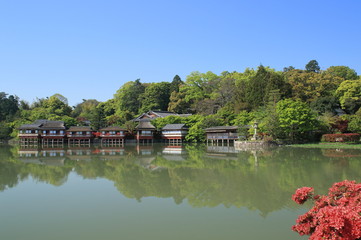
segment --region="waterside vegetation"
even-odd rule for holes
[[[205,133],[204,129],[215,126],[241,126],[258,124],[258,137],[267,140],[285,140],[293,142],[309,142],[320,141],[322,135],[330,133],[361,133],[361,79],[354,70],[346,66],[332,66],[322,71],[316,60],[312,60],[302,69],[296,69],[291,66],[279,71],[261,65],[256,69],[247,69],[242,72],[223,72],[218,75],[210,71],[205,73],[197,72],[190,73],[184,82],[177,74],[171,82],[142,83],[140,79],[127,82],[116,91],[113,98],[101,103],[94,99],[85,99],[75,106],[69,106],[67,98],[58,93],[29,103],[16,97],[2,92],[0,96],[0,139],[7,139],[18,137],[18,128],[23,124],[29,124],[39,119],[64,121],[66,127],[85,125],[89,125],[95,130],[110,126],[121,126],[127,129],[134,129],[134,124],[130,121],[141,114],[150,110],[170,111],[181,114],[193,114],[187,117],[170,116],[153,120],[152,124],[159,130],[167,124],[186,124],[189,128],[186,140],[190,142],[200,142],[205,140]],[[251,135],[253,129],[239,128],[240,135]]]

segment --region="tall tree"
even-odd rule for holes
[[[312,60],[308,62],[305,67],[306,71],[310,72],[314,72],[318,73],[320,72],[320,68],[318,62],[316,60]]]
[[[5,92],[0,92],[0,121],[7,120],[11,120],[18,111],[19,109],[19,102],[17,97],[12,95],[11,95],[7,97],[8,94],[4,93]]]
[[[175,92],[179,92],[179,89],[180,85],[184,84],[184,83],[178,75],[175,75],[170,85],[170,89],[169,90],[170,94],[175,91]]]
[[[167,110],[169,102],[170,94],[170,90],[171,84],[167,82],[161,82],[159,83],[153,83],[147,86],[144,92],[145,93],[142,93],[140,97],[142,106],[141,105],[140,112],[146,112],[150,110]]]
[[[276,107],[278,116],[279,124],[283,132],[290,134],[291,140],[296,140],[305,136],[304,133],[308,131],[314,130],[317,125],[317,121],[312,111],[305,102],[290,100],[292,99],[286,99],[278,102]]]
[[[136,79],[138,80],[128,82],[126,83],[118,90],[114,96],[115,102],[117,107],[116,112],[117,115],[121,115],[123,111],[124,112],[128,112],[133,115],[139,114],[139,110],[141,106],[140,96],[144,93],[145,89],[145,87],[140,81],[140,79]]]

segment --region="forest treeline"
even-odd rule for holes
[[[271,139],[318,140],[321,133],[350,132],[361,133],[361,80],[356,71],[346,66],[332,66],[323,71],[316,60],[311,60],[305,65],[305,69],[296,69],[292,66],[286,67],[281,72],[261,65],[256,69],[247,68],[242,72],[223,72],[218,75],[209,71],[205,73],[197,72],[191,72],[184,81],[177,75],[170,81],[151,83],[144,83],[139,79],[127,82],[116,91],[113,98],[101,103],[94,99],[85,99],[75,106],[69,106],[66,98],[60,94],[38,99],[31,104],[15,96],[0,92],[0,138],[7,138],[16,137],[18,128],[21,124],[30,123],[38,119],[59,120],[64,121],[67,126],[72,126],[89,124],[95,129],[111,125],[117,125],[129,128],[134,128],[134,124],[129,121],[142,113],[151,110],[157,110],[170,111],[178,113],[192,113],[192,117],[182,118],[174,116],[156,120],[152,123],[159,128],[168,123],[186,123],[191,128],[187,140],[192,141],[201,141],[205,138],[203,128],[221,125],[233,125],[237,126],[258,124],[260,134]]]

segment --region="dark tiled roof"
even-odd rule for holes
[[[40,124],[24,124],[22,125],[17,129],[23,130],[21,129],[36,129],[36,130],[40,129]]]
[[[25,124],[20,126],[19,129],[65,129],[64,123],[63,121],[59,121],[41,120],[36,120],[34,123],[30,124]]]
[[[153,113],[158,116],[160,117],[164,117],[172,115],[178,115],[177,113],[166,111],[151,111],[147,114],[151,114]]]
[[[163,130],[177,130],[188,129],[187,125],[186,127],[185,124],[168,124],[161,129]]]
[[[92,131],[91,127],[87,126],[74,126],[70,127],[67,131],[70,132],[80,131],[78,132],[83,131]]]
[[[41,128],[42,129],[65,129],[64,122],[62,121],[46,121],[42,123]]]
[[[135,128],[138,129],[154,129],[152,130],[156,129],[155,126],[154,126],[149,122],[141,121],[140,123],[139,121],[139,125]]]
[[[205,131],[207,132],[221,132],[232,131],[236,131],[238,130],[238,126],[217,126],[215,127],[206,128]]]
[[[125,129],[118,126],[110,126],[106,127],[98,130],[101,131],[124,131]]]

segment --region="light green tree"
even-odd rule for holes
[[[297,140],[305,137],[304,133],[309,132],[307,131],[315,130],[318,124],[315,116],[312,111],[306,103],[300,101],[296,101],[291,99],[286,99],[278,102],[276,108],[278,116],[279,126],[281,130],[288,134],[292,140]]]

